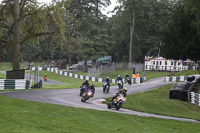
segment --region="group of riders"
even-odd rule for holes
[[[81,89],[80,92],[80,96],[83,96],[84,92],[87,92],[87,90],[91,90],[92,92],[91,98],[92,96],[93,98],[95,91],[95,85],[93,84],[90,85],[88,80],[86,80],[86,81],[82,83]],[[119,75],[117,77],[117,82],[118,82],[120,81],[122,85],[122,88],[120,89],[119,90],[112,98],[112,100],[116,98],[117,96],[122,95],[125,97],[126,97],[127,88],[123,88],[123,83],[124,85],[122,77]],[[107,77],[104,82],[106,82],[106,87],[107,85],[109,91],[110,87],[110,81],[109,77]],[[125,82],[128,77],[130,80],[130,77],[127,73],[125,76]],[[47,77],[46,74],[44,77],[44,81],[47,81]],[[85,89],[83,89],[83,86],[85,86]]]
[[[114,95],[112,99],[116,98],[117,96],[121,94],[125,97],[126,97],[127,93],[126,95],[127,89],[128,88],[123,88],[123,83],[124,85],[122,77],[119,75],[117,77],[117,81],[120,81],[122,84],[122,88],[124,89],[121,89]],[[92,98],[94,96],[95,90],[95,85],[93,84],[91,84],[91,87],[88,80],[87,80],[81,84],[83,85],[81,86],[86,86],[86,89],[83,91],[88,91],[86,90],[91,89],[93,93]],[[109,89],[110,87],[110,81],[109,77],[107,77],[104,82],[106,82],[108,87]],[[127,73],[125,76],[125,78],[126,80],[128,76],[130,79],[130,77]],[[81,97],[81,92],[80,95]]]

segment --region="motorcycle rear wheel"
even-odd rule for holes
[[[86,99],[82,98],[81,97],[81,102],[86,102]]]

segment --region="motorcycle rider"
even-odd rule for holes
[[[126,83],[128,76],[129,78],[131,77],[127,74],[129,73],[126,73],[125,78],[125,83]]]
[[[117,81],[121,81],[122,85],[123,88],[123,80],[120,75],[118,75],[117,80]]]
[[[92,98],[95,92],[95,85],[93,83],[92,85],[87,88],[90,89],[91,89],[93,93]]]
[[[129,78],[131,77],[127,74],[129,73],[126,73],[125,78],[125,80],[128,76]]]
[[[89,85],[89,83],[87,79],[86,81],[81,84],[83,85],[79,87],[81,87],[80,91],[80,95],[79,95],[80,97],[83,93],[84,92],[88,89]],[[84,84],[86,86],[86,90],[83,90],[82,87]]]
[[[86,81],[82,83],[82,87],[84,85],[86,85],[88,89],[89,86],[89,83],[87,79]]]
[[[111,101],[112,101],[118,96],[121,94],[125,97],[127,96],[126,92],[127,94],[127,88],[122,89],[124,90],[120,90],[113,96]]]
[[[106,79],[107,80],[105,80],[108,86],[109,89],[110,87],[110,81],[108,76]]]

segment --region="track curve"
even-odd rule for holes
[[[180,118],[165,116],[146,113],[139,112],[126,109],[121,109],[117,111],[113,109],[107,109],[107,105],[101,104],[102,99],[109,97],[111,97],[119,90],[117,86],[111,86],[110,91],[109,93],[103,93],[102,88],[103,87],[96,87],[94,98],[89,99],[86,103],[81,102],[81,97],[79,96],[80,88],[72,89],[67,89],[47,90],[35,90],[17,91],[5,92],[1,92],[0,95],[26,100],[35,101],[46,103],[56,104],[81,108],[96,109],[94,110],[108,111],[120,113],[129,114],[148,117],[152,117],[175,120],[192,122],[196,123],[200,123],[200,121],[195,120],[191,119]],[[158,78],[141,84],[123,85],[128,88],[128,95],[131,94],[139,93],[147,91],[161,87],[172,83],[168,82],[164,82],[164,78],[162,77],[163,78]]]

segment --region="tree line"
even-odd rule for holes
[[[108,17],[102,13],[102,9],[107,7],[111,1],[109,0],[58,0],[60,1],[55,0],[49,5],[42,5],[36,0],[17,0],[18,2],[11,0],[3,0],[0,6],[0,61],[11,61],[18,56],[20,61],[33,61],[64,58],[67,58],[69,63],[75,63],[79,60],[93,60],[94,66],[96,59],[105,55],[111,55],[115,61],[126,61],[130,63],[135,62],[144,62],[144,57],[148,51],[152,57],[160,55],[172,59],[184,59],[189,58],[198,61],[200,53],[199,36],[200,30],[199,26],[200,22],[199,9],[200,2],[197,0],[118,0],[120,6],[116,6],[114,10],[117,13],[111,17]],[[15,24],[19,22],[18,27],[19,29],[18,34],[19,40],[16,42],[15,29]],[[19,54],[14,53],[17,51],[14,44],[19,43]],[[18,11],[16,11],[16,4],[18,7]],[[16,18],[16,13],[18,13],[18,18]]]

